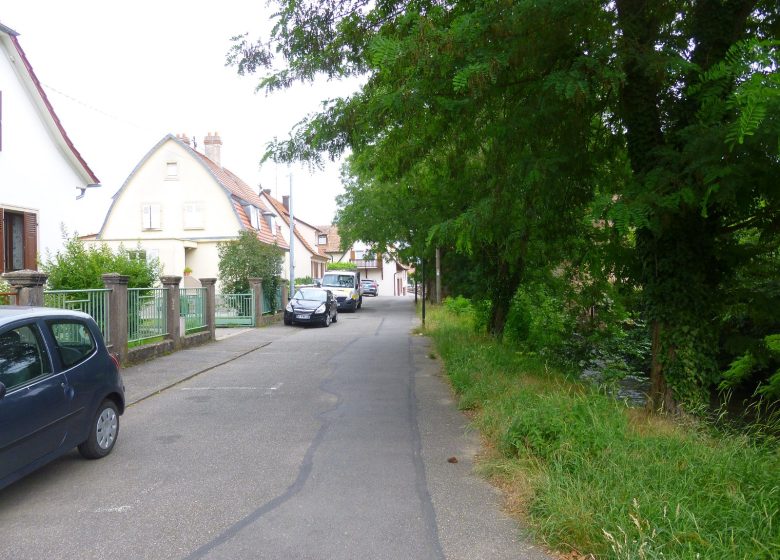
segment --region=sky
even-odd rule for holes
[[[84,214],[69,220],[82,236],[98,232],[115,193],[149,150],[168,133],[194,136],[201,152],[205,135],[216,131],[222,139],[221,164],[254,188],[270,188],[276,199],[288,194],[292,175],[294,215],[313,225],[330,224],[336,211],[335,197],[343,191],[339,177],[340,162],[330,163],[321,172],[296,163],[290,168],[270,162],[258,165],[269,140],[287,138],[293,126],[309,113],[317,111],[324,99],[350,95],[359,83],[320,81],[313,85],[303,84],[269,95],[254,91],[262,75],[238,76],[235,68],[224,66],[232,37],[248,32],[250,40],[268,36],[272,24],[266,0],[168,0],[120,2],[101,0],[17,0],[2,2],[0,22],[18,32],[21,45],[72,142],[101,181],[102,187],[87,191]]]

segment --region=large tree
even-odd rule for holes
[[[777,10],[772,0],[653,1],[641,0],[582,2],[578,0],[320,1],[281,0],[272,38],[255,43],[239,37],[230,57],[242,73],[282,63],[282,69],[268,72],[259,85],[270,92],[323,74],[329,77],[366,75],[365,84],[353,97],[326,102],[322,112],[304,119],[289,140],[270,146],[268,158],[318,160],[324,152],[333,157],[351,150],[339,223],[345,235],[382,244],[394,241],[419,256],[430,256],[433,245],[456,250],[483,281],[492,304],[490,327],[501,333],[513,295],[530,268],[578,261],[582,244],[571,242],[594,227],[616,229],[621,247],[632,247],[631,259],[589,274],[611,275],[620,263],[641,291],[653,333],[653,406],[674,410],[681,399],[700,404],[715,375],[719,294],[746,260],[776,248],[778,147]],[[745,243],[747,229],[761,243]]]

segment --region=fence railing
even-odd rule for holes
[[[203,330],[208,328],[208,324],[206,310],[206,304],[207,288],[188,288],[180,289],[180,315],[185,319],[185,325],[184,334],[189,334]]]
[[[136,343],[159,337],[163,337],[168,334],[166,305],[167,297],[167,288],[131,288],[127,289],[128,297],[128,343]]]
[[[254,326],[255,322],[255,306],[254,293],[246,293],[242,294],[217,294],[215,305],[215,324],[219,327],[244,326]]]
[[[14,292],[0,292],[0,305],[17,305],[17,294]]]
[[[109,329],[109,289],[91,289],[87,290],[58,290],[44,291],[44,306],[52,308],[75,310],[88,314],[96,321],[107,344],[111,344]]]

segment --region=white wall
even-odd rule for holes
[[[45,125],[32,99],[20,81],[4,49],[0,49],[0,81],[2,92],[2,149],[0,153],[0,205],[39,211],[39,260],[44,257],[48,248],[52,253],[62,247],[61,222],[73,235],[79,213],[85,206],[75,199],[78,193],[77,187],[86,185],[83,178],[74,170]],[[22,65],[15,51],[12,56],[16,64]],[[84,234],[95,232],[78,232]]]

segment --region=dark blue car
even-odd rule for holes
[[[125,411],[124,388],[116,359],[108,352],[97,325],[91,317],[81,312],[44,308],[0,306],[0,489],[76,447],[85,458],[96,459],[108,455],[116,443],[119,431],[119,416]]]

